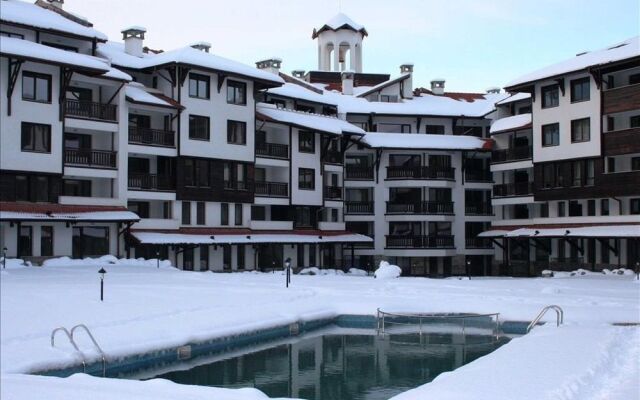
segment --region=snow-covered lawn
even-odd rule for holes
[[[590,275],[572,277],[527,279],[493,278],[467,280],[406,278],[380,280],[372,277],[348,275],[294,275],[288,290],[282,274],[185,272],[164,266],[158,269],[153,263],[135,265],[78,263],[74,265],[9,268],[1,272],[0,367],[2,371],[1,399],[59,398],[63,399],[112,398],[260,399],[265,397],[256,391],[234,391],[176,385],[165,381],[135,382],[79,376],[64,379],[22,375],[27,372],[48,367],[69,365],[78,361],[62,339],[57,349],[50,348],[49,336],[53,328],[84,323],[89,326],[107,354],[112,357],[143,352],[279,324],[342,314],[375,314],[378,307],[386,311],[455,312],[501,313],[501,320],[532,320],[544,305],[557,304],[565,310],[565,325],[558,329],[552,324],[537,328],[530,334],[512,341],[495,352],[455,371],[441,375],[435,381],[399,396],[402,400],[427,398],[442,399],[636,399],[640,390],[640,373],[637,361],[640,356],[640,327],[617,327],[612,322],[640,322],[640,285],[634,276]],[[99,302],[99,267],[105,267],[105,302]],[[555,317],[550,313],[545,320],[553,321]]]

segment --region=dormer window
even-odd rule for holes
[[[380,95],[380,102],[383,102],[394,103],[398,102],[398,96],[396,95]]]

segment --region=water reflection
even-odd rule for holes
[[[271,397],[293,397],[314,400],[382,400],[430,381],[442,372],[449,371],[489,353],[506,342],[505,337],[497,340],[492,336],[431,333],[422,335],[410,334],[377,336],[373,335],[328,335],[304,338],[299,341],[195,367],[189,370],[169,372],[158,376],[178,383],[236,388],[245,387],[256,387]]]

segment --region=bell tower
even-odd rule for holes
[[[311,39],[317,39],[318,47],[318,70],[323,71],[332,72],[350,71],[361,73],[363,68],[362,59],[362,44],[364,37],[369,35],[362,25],[356,23],[350,18],[343,13],[339,13],[318,29],[314,29]]]

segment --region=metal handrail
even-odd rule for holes
[[[51,347],[55,347],[55,337],[57,332],[60,331],[64,332],[67,337],[69,341],[76,351],[80,354],[83,368],[83,372],[86,372],[86,359],[84,355],[80,350],[73,338],[72,334],[64,327],[56,327],[51,333],[50,344],[51,342]]]
[[[544,307],[534,320],[529,324],[526,330],[527,333],[538,323],[548,310],[555,310],[557,317],[557,324],[558,328],[563,323],[564,317],[564,313],[562,308],[556,305],[550,305],[545,307]]]
[[[81,328],[86,332],[95,347],[98,351],[101,356],[102,360],[103,370],[103,377],[106,376],[106,355],[99,345],[87,326],[83,324],[78,324],[71,329],[71,333],[70,334],[71,340],[73,340],[73,336],[76,329]]]

